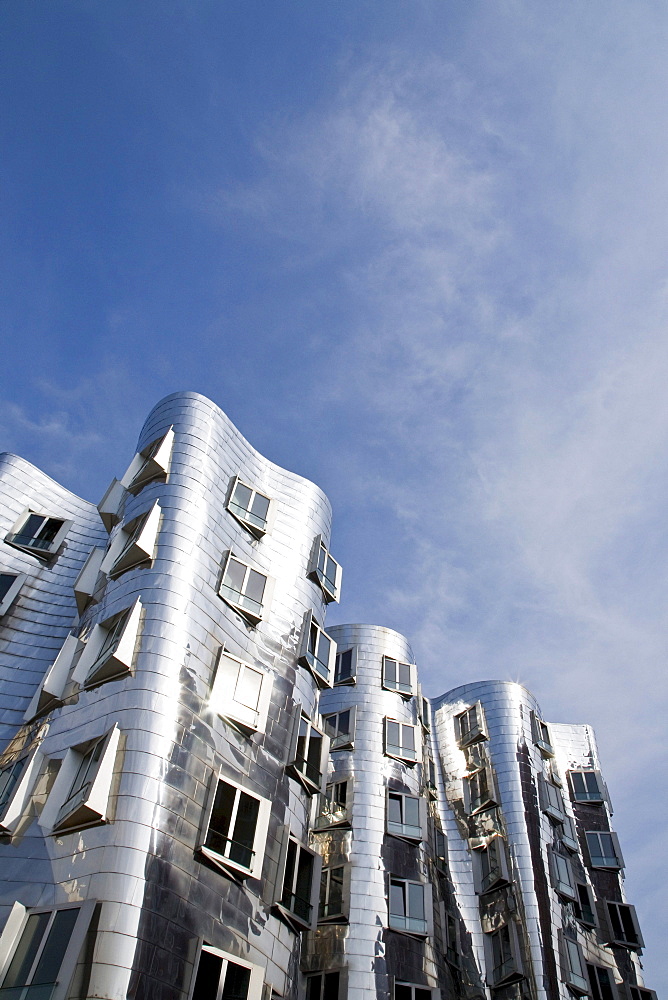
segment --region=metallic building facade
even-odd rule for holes
[[[623,863],[591,728],[546,723],[532,695],[518,684],[494,681],[463,685],[435,699],[424,698],[408,640],[387,627],[360,625],[325,627],[326,607],[340,595],[341,569],[330,552],[331,509],[318,487],[260,457],[214,403],[194,393],[177,393],[158,403],[146,421],[130,466],[96,506],[74,496],[20,458],[0,456],[0,1000],[157,998],[163,1000],[435,1000],[439,998],[653,1000],[639,972],[642,938],[633,907],[623,894]]]

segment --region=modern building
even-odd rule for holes
[[[129,467],[96,505],[80,500],[19,457],[0,458],[0,1000],[484,1000],[654,1000],[638,964],[643,942],[633,905],[623,895],[623,861],[591,728],[546,723],[532,695],[518,684],[498,681],[465,684],[435,699],[424,698],[407,639],[386,627],[348,624],[325,629],[325,608],[339,597],[342,570],[330,552],[331,506],[318,487],[260,457],[213,402],[183,392],[163,399],[149,415]]]

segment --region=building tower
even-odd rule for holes
[[[318,487],[260,457],[216,405],[195,393],[178,393],[161,400],[146,421],[130,466],[96,506],[77,498],[20,458],[0,456],[0,992],[0,1000],[490,1000],[653,1000],[641,979],[638,958],[642,943],[634,909],[623,896],[621,855],[590,727],[547,724],[530,693],[517,684],[495,681],[461,686],[431,701],[423,696],[408,641],[387,627],[356,625],[325,628],[326,605],[339,599],[342,570],[330,553],[331,510]]]

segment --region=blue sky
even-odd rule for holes
[[[20,453],[80,494],[98,500],[110,477],[125,467],[146,412],[161,396],[179,389],[198,390],[218,402],[261,453],[322,485],[335,507],[333,553],[344,565],[344,598],[329,620],[378,622],[410,636],[428,694],[473,678],[500,677],[522,680],[538,695],[548,720],[591,722],[596,728],[629,870],[627,894],[637,904],[647,943],[647,983],[659,991],[667,985],[664,832],[668,825],[665,784],[668,407],[667,271],[668,7],[657,0],[444,0],[382,1],[135,0],[106,2],[4,0],[0,12],[0,89],[3,108],[0,156],[0,317],[3,333],[0,403],[0,448]]]

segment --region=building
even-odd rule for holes
[[[149,415],[130,465],[96,506],[74,496],[23,460],[5,455],[0,463],[0,1000],[150,1000],[568,1000],[654,1000],[641,978],[638,957],[643,943],[633,907],[623,894],[621,850],[610,824],[611,809],[590,727],[547,724],[532,695],[518,684],[495,681],[463,685],[433,700],[423,697],[409,643],[390,628],[362,625],[325,627],[325,608],[340,595],[341,568],[330,553],[331,506],[319,488],[260,457],[213,402],[181,392],[163,399]]]

